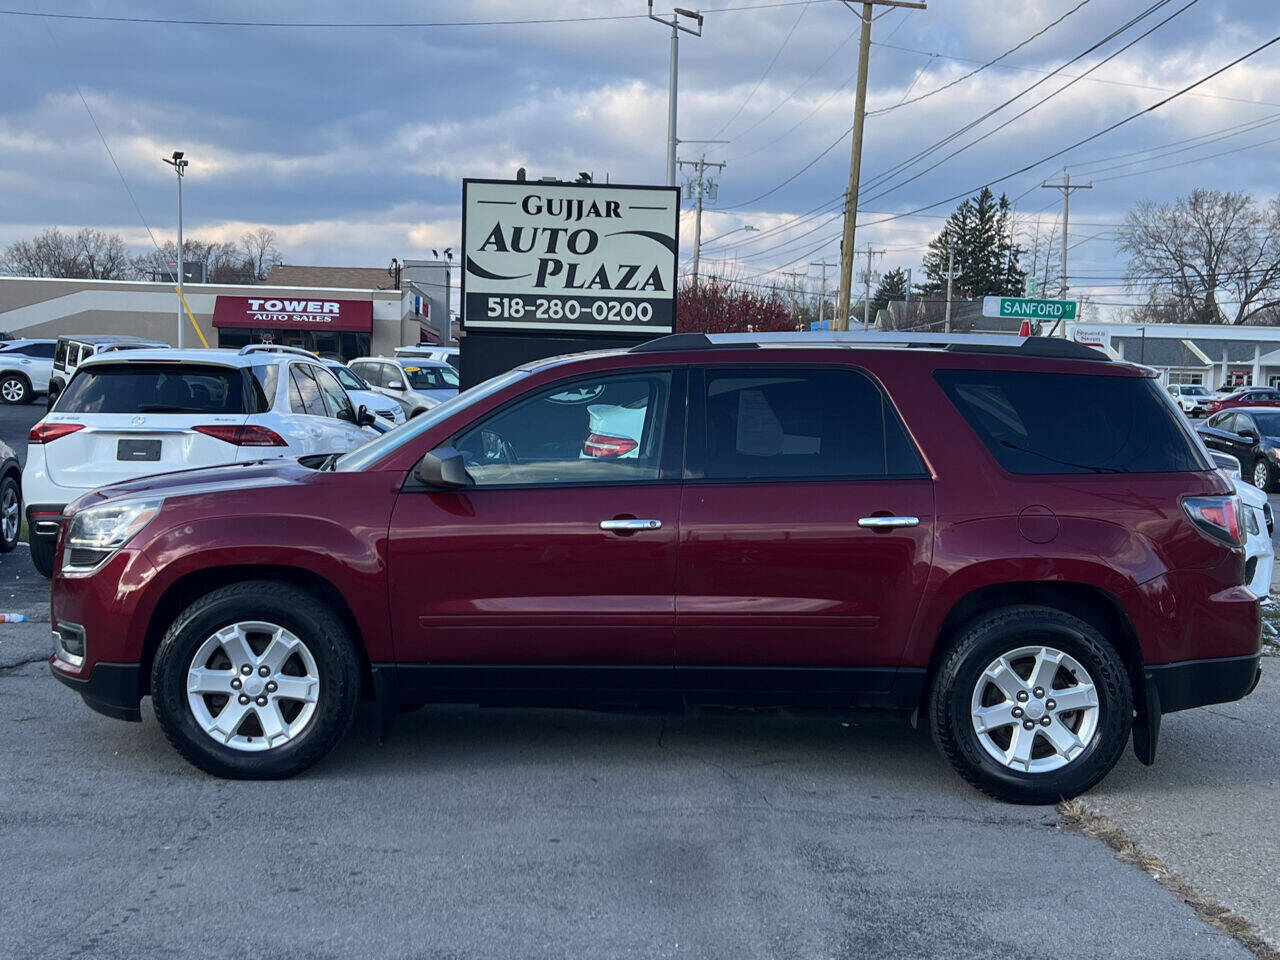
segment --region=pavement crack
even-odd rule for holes
[[[45,662],[48,658],[48,654],[41,654],[34,657],[7,663],[0,664],[0,675],[4,675],[19,670],[24,667],[39,663]]]

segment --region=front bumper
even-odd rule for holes
[[[111,718],[135,722],[140,722],[140,667],[136,664],[96,663],[88,675],[82,677],[69,674],[61,666],[56,656],[49,660],[51,673],[63,683],[80,694],[86,705],[95,711]]]

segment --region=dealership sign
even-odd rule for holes
[[[219,295],[216,300],[213,318],[213,327],[281,329],[314,329],[339,332],[372,332],[372,300],[315,300],[286,297],[236,297]]]
[[[1075,320],[1077,313],[1077,302],[1073,300],[1057,300],[988,296],[983,299],[982,316],[1034,320]]]
[[[1105,350],[1110,350],[1111,344],[1111,333],[1109,327],[1099,326],[1078,325],[1071,332],[1072,338],[1076,343]]]
[[[471,329],[669,333],[674,329],[678,247],[679,189],[666,187],[502,181],[470,179],[463,181],[463,327]]]

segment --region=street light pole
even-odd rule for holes
[[[174,167],[177,177],[177,283],[179,298],[177,309],[177,348],[183,348],[185,340],[184,307],[183,303],[184,297],[183,289],[184,285],[183,230],[182,205],[182,184],[184,173],[188,163],[182,151],[175,151],[172,155],[172,159],[163,159],[166,163]]]
[[[667,139],[666,186],[675,186],[677,165],[676,154],[679,141],[677,134],[678,62],[679,56],[679,31],[683,31],[695,36],[701,36],[704,18],[700,13],[681,8],[675,8],[669,20],[653,13],[653,0],[648,0],[648,17],[671,28],[669,60],[668,134]],[[681,15],[697,22],[696,29],[680,22]]]

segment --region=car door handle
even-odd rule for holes
[[[632,519],[614,519],[601,521],[599,525],[600,530],[616,532],[620,531],[630,532],[660,529],[662,525],[661,521],[656,519]]]
[[[858,519],[858,527],[874,529],[887,529],[909,527],[915,527],[919,525],[920,521],[918,517],[908,516],[871,516]]]

